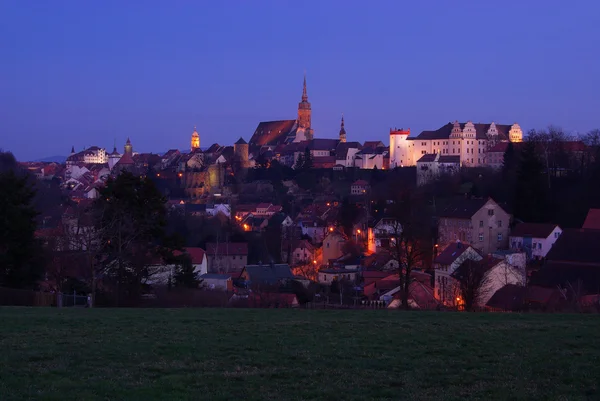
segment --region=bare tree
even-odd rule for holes
[[[458,287],[464,309],[468,311],[474,311],[479,304],[481,298],[483,298],[489,291],[488,289],[491,282],[489,271],[484,261],[475,261],[468,258],[460,265],[452,275],[458,282]]]
[[[395,199],[388,212],[389,223],[390,251],[392,258],[398,262],[398,273],[401,291],[401,301],[403,309],[409,309],[409,296],[412,272],[415,267],[422,266],[430,257],[432,250],[432,238],[430,217],[425,208],[426,203],[411,194],[405,194]]]

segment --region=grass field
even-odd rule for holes
[[[533,315],[399,312],[395,311],[334,311],[209,309],[153,310],[0,308],[0,400],[312,400],[527,399],[600,399],[600,317],[596,315]]]

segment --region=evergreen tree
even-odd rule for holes
[[[536,154],[535,143],[531,142],[527,142],[524,147],[517,167],[516,176],[514,211],[515,216],[520,219],[527,222],[546,222],[547,218],[547,210],[548,202],[544,168],[543,164]]]
[[[128,172],[123,172],[117,178],[108,180],[105,187],[100,190],[100,195],[94,205],[102,250],[107,266],[107,278],[112,278],[116,286],[117,296],[128,295],[134,297],[139,295],[143,282],[152,276],[153,272],[148,269],[158,259],[164,258],[172,252],[166,233],[166,216],[165,199],[150,179],[135,176]]]
[[[304,154],[300,154],[297,159],[294,165],[294,170],[299,171],[303,169],[305,163],[304,162]]]
[[[198,288],[198,286],[201,281],[197,272],[196,272],[189,255],[183,254],[179,259],[176,264],[174,276],[174,283],[176,287],[194,288]]]
[[[28,181],[28,176],[13,169],[0,171],[0,286],[16,288],[34,288],[42,273],[42,262],[39,258],[41,247],[35,236],[37,211],[32,207],[35,192]],[[4,160],[6,154],[2,154]]]

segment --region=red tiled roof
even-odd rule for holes
[[[357,180],[351,185],[354,186],[367,186],[370,184],[367,181],[363,180]]]
[[[588,212],[587,216],[582,227],[584,229],[589,229],[600,230],[600,209],[590,209]]]
[[[449,244],[435,259],[434,262],[438,264],[445,265],[450,265],[459,257],[464,253],[464,251],[470,247],[470,245],[466,243],[458,242]]]
[[[534,223],[520,223],[512,230],[511,235],[517,237],[548,238],[554,230],[558,226],[554,224]]]
[[[202,264],[204,258],[205,252],[202,248],[196,247],[187,247],[183,249],[190,257],[193,265],[194,264]],[[179,256],[183,253],[179,251],[175,251],[174,254],[175,256]]]
[[[286,137],[292,130],[296,123],[296,120],[281,120],[279,121],[260,122],[250,140],[250,144],[255,145],[276,145],[282,143]]]
[[[206,245],[207,253],[212,256],[217,255],[221,256],[232,255],[248,255],[248,244],[241,242],[234,243],[218,243],[220,244],[212,243],[207,243]]]

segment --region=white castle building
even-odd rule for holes
[[[414,166],[424,156],[430,154],[439,154],[443,156],[459,156],[461,167],[487,166],[486,152],[498,142],[523,142],[523,133],[519,124],[503,125],[494,123],[486,124],[474,123],[470,121],[463,123],[456,122],[449,123],[434,131],[424,131],[415,137],[410,137],[410,130],[396,129],[390,129],[390,168],[408,166]]]

